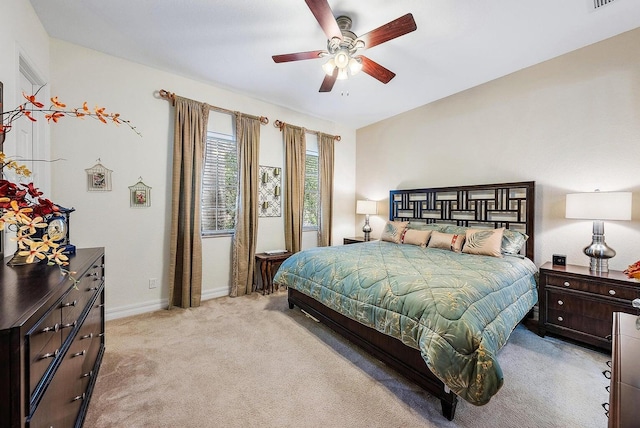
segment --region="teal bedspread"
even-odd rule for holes
[[[399,339],[407,345],[418,349],[430,370],[460,397],[473,404],[480,405],[487,403],[503,384],[503,376],[496,354],[506,342],[511,332],[537,301],[536,276],[537,268],[530,260],[511,256],[501,258],[455,253],[450,251],[377,241],[367,243],[310,249],[293,255],[282,264],[274,279],[278,284],[293,288],[321,302],[332,309],[363,324]]]

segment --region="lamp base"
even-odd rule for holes
[[[363,230],[364,236],[364,241],[370,241],[370,233],[372,230],[372,229],[369,223],[369,214],[366,214],[365,217],[365,223],[362,230]]]
[[[590,271],[596,273],[605,273],[609,272],[608,263],[608,259],[603,259],[592,257],[590,257]]]
[[[583,250],[586,255],[590,258],[590,271],[598,273],[604,273],[609,272],[608,264],[608,260],[616,255],[615,251],[607,245],[604,239],[604,226],[602,221],[593,221],[593,228],[592,243]]]

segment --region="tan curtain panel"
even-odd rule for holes
[[[334,136],[320,133],[318,135],[319,190],[320,196],[320,209],[318,223],[318,246],[328,246],[332,245],[332,222],[333,200],[334,157]]]
[[[306,139],[304,129],[288,125],[284,125],[283,130],[283,136],[285,152],[285,193],[283,214],[285,222],[285,244],[288,251],[296,253],[300,251],[302,246],[303,211],[305,168],[306,146]]]
[[[185,308],[199,306],[201,299],[202,277],[202,251],[200,217],[201,178],[204,155],[205,139],[209,108],[207,104],[175,96],[175,107],[172,194],[172,206],[169,273],[169,307],[178,306]]]
[[[248,117],[237,113],[236,118],[236,132],[238,144],[239,183],[238,194],[238,201],[236,213],[236,227],[233,239],[232,262],[232,284],[230,296],[235,297],[251,293],[253,289],[253,281],[255,266],[255,259],[258,225],[258,210],[259,162],[260,122],[258,118]]]

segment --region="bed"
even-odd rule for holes
[[[475,405],[485,405],[504,383],[496,355],[518,323],[529,313],[537,301],[536,268],[533,262],[535,183],[531,182],[514,183],[423,189],[395,190],[390,192],[390,215],[380,241],[306,250],[293,255],[282,264],[274,279],[277,284],[288,287],[289,308],[297,306],[369,352],[441,400],[443,416],[454,419],[458,396]]]

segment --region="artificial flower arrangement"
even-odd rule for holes
[[[0,177],[0,232],[6,229],[15,231],[18,250],[16,254],[26,258],[26,263],[46,260],[49,265],[68,266],[68,257],[64,253],[65,248],[50,239],[45,232],[47,221],[51,216],[60,215],[60,207],[49,200],[31,183],[15,183]],[[138,131],[131,123],[120,118],[120,114],[107,112],[105,108],[96,106],[93,110],[89,109],[86,102],[79,108],[69,109],[55,97],[51,98],[51,104],[48,108],[36,98],[42,87],[32,95],[23,94],[26,101],[13,110],[2,112],[2,120],[0,124],[0,141],[4,141],[4,136],[11,130],[14,122],[22,116],[31,121],[37,121],[36,114],[43,114],[47,121],[56,123],[61,119],[67,117],[84,118],[89,117],[106,124],[110,122],[117,124],[124,123],[140,136]],[[16,176],[25,178],[31,175],[30,169],[9,158],[0,150],[0,173],[5,169],[12,170]]]

